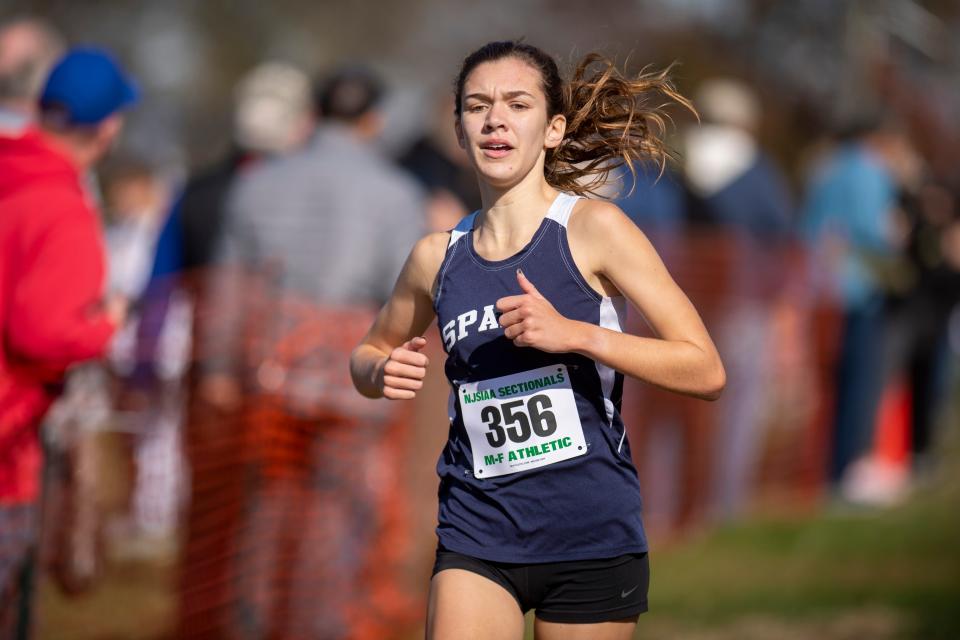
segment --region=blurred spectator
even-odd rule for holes
[[[175,330],[181,333],[191,333],[191,313],[183,309],[169,308],[178,292],[191,300],[180,298],[178,305],[191,304],[204,295],[205,276],[200,270],[211,265],[215,245],[220,241],[226,212],[226,196],[240,172],[269,157],[291,152],[306,142],[313,119],[308,76],[295,66],[275,62],[258,65],[242,77],[235,90],[233,142],[226,158],[215,167],[190,178],[166,218],[155,244],[147,286],[143,298],[143,310],[135,352],[135,386],[149,385],[156,372],[151,370],[169,313],[184,318],[188,325]],[[177,278],[189,274],[189,279]]]
[[[13,137],[0,137],[0,282],[4,283],[0,303],[0,320],[3,332],[0,350],[0,521],[0,627],[7,638],[17,601],[12,590],[34,544],[41,454],[38,425],[62,387],[64,373],[71,364],[103,355],[114,332],[126,315],[126,299],[118,296],[103,301],[104,260],[97,214],[85,189],[84,175],[110,148],[123,127],[122,109],[134,103],[137,96],[133,85],[109,55],[97,49],[74,49],[58,62],[47,79],[40,101],[39,128],[28,128]]]
[[[687,198],[681,175],[679,177],[674,168],[667,166],[662,174],[653,166],[643,165],[636,167],[636,177],[630,175],[626,168],[622,168],[610,177],[613,179],[611,185],[616,187],[615,201],[629,218],[658,244],[658,250],[662,249],[656,241],[672,239],[680,232],[687,221]]]
[[[785,178],[757,140],[761,112],[758,98],[749,87],[737,80],[716,78],[703,83],[693,99],[703,123],[686,131],[683,150],[684,174],[691,198],[690,216],[694,222],[719,230],[711,250],[717,252],[728,251],[732,261],[724,282],[714,284],[726,294],[726,302],[714,324],[719,349],[724,357],[730,382],[729,391],[718,403],[713,442],[711,505],[716,515],[726,518],[739,515],[749,498],[763,440],[767,403],[774,394],[776,377],[771,375],[775,348],[773,310],[784,294],[785,249],[790,233],[793,207]]]
[[[138,299],[145,289],[151,272],[155,247],[166,210],[169,205],[168,190],[153,168],[138,158],[124,157],[112,162],[101,173],[102,190],[105,202],[106,224],[105,236],[109,255],[110,290],[120,293],[131,299]]]
[[[37,18],[18,18],[0,25],[0,133],[18,130],[34,119],[37,108],[37,99],[50,69],[61,55],[64,47],[62,38],[51,25]]]
[[[960,299],[960,250],[955,241],[960,235],[960,212],[955,195],[942,185],[926,181],[901,195],[900,205],[908,228],[904,250],[906,287],[902,290],[892,289],[887,296],[884,320],[882,353],[884,374],[882,388],[888,391],[899,382],[905,382],[910,394],[910,450],[914,470],[921,479],[932,471],[931,446],[935,439],[935,425],[941,417],[948,380],[949,350],[948,329],[950,316]],[[899,487],[891,486],[886,495],[866,487],[864,497],[875,497],[881,501],[902,497],[906,482]]]
[[[127,500],[132,496],[134,515],[142,515],[144,502],[157,503],[156,493],[177,482],[177,475],[166,471],[172,466],[157,447],[146,457],[140,453],[151,448],[150,443],[170,441],[170,434],[150,412],[147,397],[131,403],[125,380],[134,367],[133,343],[138,319],[135,301],[123,325],[119,326],[105,360],[90,362],[71,368],[65,381],[64,391],[43,422],[48,459],[43,509],[52,525],[44,533],[43,556],[49,559],[60,586],[71,594],[89,590],[104,571],[106,533],[122,534],[108,540],[126,545],[112,549],[132,549],[145,540],[144,531],[125,524],[143,521],[125,517],[132,511]],[[159,225],[167,205],[167,190],[151,167],[130,157],[118,157],[98,171],[105,204],[108,295],[136,301],[140,296],[148,278]],[[135,459],[145,462],[133,468],[132,492],[117,493],[114,500],[104,500],[109,473],[100,466],[112,443],[132,444]],[[163,481],[147,486],[142,479],[164,464]]]
[[[903,273],[897,267],[897,248],[903,241],[897,232],[895,213],[900,185],[915,169],[907,140],[897,124],[871,115],[844,133],[835,149],[826,153],[814,171],[807,189],[802,224],[810,250],[815,288],[831,297],[842,309],[843,323],[837,372],[837,393],[829,478],[835,488],[842,491],[842,482],[852,462],[865,455],[871,446],[883,380],[882,345],[884,341],[884,300],[886,293],[898,286]]]
[[[224,218],[226,195],[236,174],[263,158],[293,152],[305,143],[313,126],[309,79],[301,70],[288,64],[274,62],[259,65],[246,74],[237,85],[234,96],[234,149],[221,165],[189,182],[179,203],[182,231],[182,257],[184,270],[210,265],[214,246],[219,241]]]
[[[233,139],[230,151],[220,163],[190,179],[173,211],[161,237],[154,277],[176,272],[208,266],[212,259],[213,248],[219,240],[223,225],[226,195],[238,173],[261,159],[290,152],[298,148],[306,141],[312,127],[312,110],[309,79],[300,69],[284,63],[271,62],[258,65],[242,77],[234,92]]]
[[[129,515],[114,523],[113,533],[122,536],[124,542],[135,544],[141,541],[160,543],[171,538],[176,529],[183,475],[180,446],[181,397],[179,381],[187,363],[189,342],[181,327],[174,327],[172,322],[165,322],[159,340],[160,347],[150,363],[157,378],[169,384],[158,384],[151,394],[137,395],[141,390],[128,379],[137,372],[138,357],[136,340],[140,318],[138,313],[133,312],[114,342],[109,359],[110,371],[121,387],[133,395],[118,394],[121,400],[115,411],[113,428],[131,434],[134,461],[132,494]],[[102,181],[108,221],[106,232],[110,279],[110,290],[139,301],[145,292],[151,272],[160,228],[170,204],[170,188],[157,170],[144,161],[128,157],[121,160],[104,172]],[[171,335],[178,330],[182,333],[177,338]]]
[[[377,152],[372,143],[384,123],[377,108],[383,90],[379,82],[366,71],[351,69],[337,73],[321,84],[316,95],[321,123],[314,138],[304,150],[254,168],[243,176],[231,194],[230,216],[219,254],[220,262],[246,264],[260,268],[270,264],[275,270],[281,289],[296,290],[323,304],[358,304],[375,306],[387,298],[406,255],[423,230],[423,196],[410,179]]]
[[[792,226],[792,203],[785,178],[757,141],[761,110],[758,98],[751,89],[739,81],[728,79],[712,79],[698,88],[693,102],[700,112],[702,124],[686,131],[683,150],[684,170],[687,183],[694,198],[693,216],[708,224],[720,226],[758,242],[779,241],[785,240]]]
[[[223,407],[223,398],[216,395],[213,405],[205,400],[198,384],[198,370],[190,367],[191,357],[201,350],[209,312],[208,270],[214,261],[215,247],[222,239],[227,212],[227,196],[238,177],[265,160],[296,151],[307,141],[314,119],[309,77],[298,68],[283,62],[261,63],[242,76],[234,91],[233,131],[230,151],[219,164],[190,178],[170,212],[157,243],[133,351],[135,370],[127,383],[134,395],[150,395],[159,399],[157,418],[166,426],[183,409],[184,445],[191,481],[187,531],[181,575],[180,629],[183,637],[202,636],[208,628],[225,629],[221,615],[227,608],[220,594],[231,592],[236,559],[230,552],[247,505],[231,498],[247,484],[248,472],[240,413]],[[152,441],[155,446],[169,448],[170,437]],[[221,609],[211,609],[210,602],[220,602]],[[208,527],[211,515],[216,519],[215,527]],[[180,407],[185,394],[185,409]]]
[[[206,275],[200,270],[210,266],[214,258],[214,248],[221,240],[226,212],[227,195],[238,175],[266,158],[292,152],[305,144],[313,122],[309,77],[298,68],[284,63],[268,62],[254,67],[239,80],[234,93],[233,140],[227,156],[216,166],[190,178],[168,215],[156,243],[148,285],[144,295],[142,316],[137,339],[135,385],[148,385],[156,372],[151,370],[168,316],[183,317],[189,326],[191,312],[171,307],[178,292],[188,297],[179,299],[179,305],[192,304],[205,295]],[[195,333],[198,327],[185,326],[174,330],[184,333]]]
[[[480,208],[481,203],[479,189],[475,175],[468,165],[466,155],[459,145],[454,128],[454,106],[452,97],[448,90],[438,99],[435,112],[431,118],[430,130],[416,141],[399,159],[399,163],[414,175],[429,195],[427,206],[428,229],[436,231],[445,231],[453,228],[464,215]]]
[[[348,374],[349,349],[390,291],[409,250],[424,230],[423,196],[413,181],[371,146],[383,124],[378,108],[383,88],[375,77],[361,68],[338,71],[319,85],[316,96],[321,122],[314,139],[301,151],[255,166],[240,177],[230,195],[224,235],[216,256],[226,270],[216,277],[209,303],[221,320],[211,319],[204,334],[201,399],[223,413],[234,411],[240,420],[232,436],[251,444],[244,498],[245,522],[229,548],[238,548],[236,584],[244,619],[225,622],[261,638],[380,638],[395,633],[397,611],[410,615],[409,601],[401,589],[385,597],[374,592],[381,576],[390,575],[392,560],[400,547],[383,542],[389,531],[386,513],[396,507],[383,498],[397,489],[398,457],[390,453],[386,428],[389,406],[356,398]],[[185,638],[209,622],[209,611],[191,605],[183,621]]]

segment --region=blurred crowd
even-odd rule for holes
[[[447,387],[438,366],[414,406],[366,400],[353,391],[346,362],[390,290],[412,244],[427,231],[448,229],[480,204],[478,189],[453,132],[451,96],[434,96],[421,131],[397,156],[380,145],[390,87],[371,68],[346,64],[313,77],[287,62],[268,61],[248,71],[235,86],[231,145],[218,163],[181,178],[142,154],[112,153],[127,112],[143,99],[121,63],[101,48],[68,48],[51,25],[28,17],[0,25],[0,619],[3,636],[26,638],[42,613],[32,601],[38,579],[48,575],[69,594],[95,586],[109,555],[176,558],[177,568],[175,638],[399,638],[419,624],[433,550],[436,484],[432,471],[446,434]],[[727,393],[714,405],[672,396],[634,382],[623,398],[655,543],[777,503],[803,511],[847,505],[874,507],[896,504],[938,474],[937,454],[957,395],[957,355],[960,351],[960,177],[936,169],[917,141],[913,115],[885,102],[832,117],[799,154],[799,169],[788,173],[763,144],[765,105],[749,80],[716,76],[693,90],[701,122],[680,121],[674,142],[678,159],[662,173],[649,167],[613,172],[607,193],[652,240],[714,334],[728,371]],[[430,361],[443,362],[438,339],[428,334]],[[632,330],[648,331],[638,316]]]

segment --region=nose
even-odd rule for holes
[[[503,107],[499,102],[495,102],[487,111],[484,123],[484,128],[485,132],[501,129],[505,127],[505,121],[503,117]]]

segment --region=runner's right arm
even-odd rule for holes
[[[351,355],[351,374],[355,386],[362,395],[372,398],[411,399],[421,387],[428,363],[427,356],[419,352],[426,346],[426,340],[422,335],[434,317],[432,297],[434,284],[450,237],[448,232],[431,233],[417,242],[407,259],[395,285],[390,298],[380,311],[371,329]]]

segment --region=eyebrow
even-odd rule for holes
[[[523,90],[516,90],[514,91],[505,92],[503,95],[505,100],[510,100],[521,96],[525,96],[530,98],[534,98],[533,94]],[[469,99],[475,99],[490,102],[492,101],[488,95],[481,93],[473,93],[464,97],[465,101]]]

